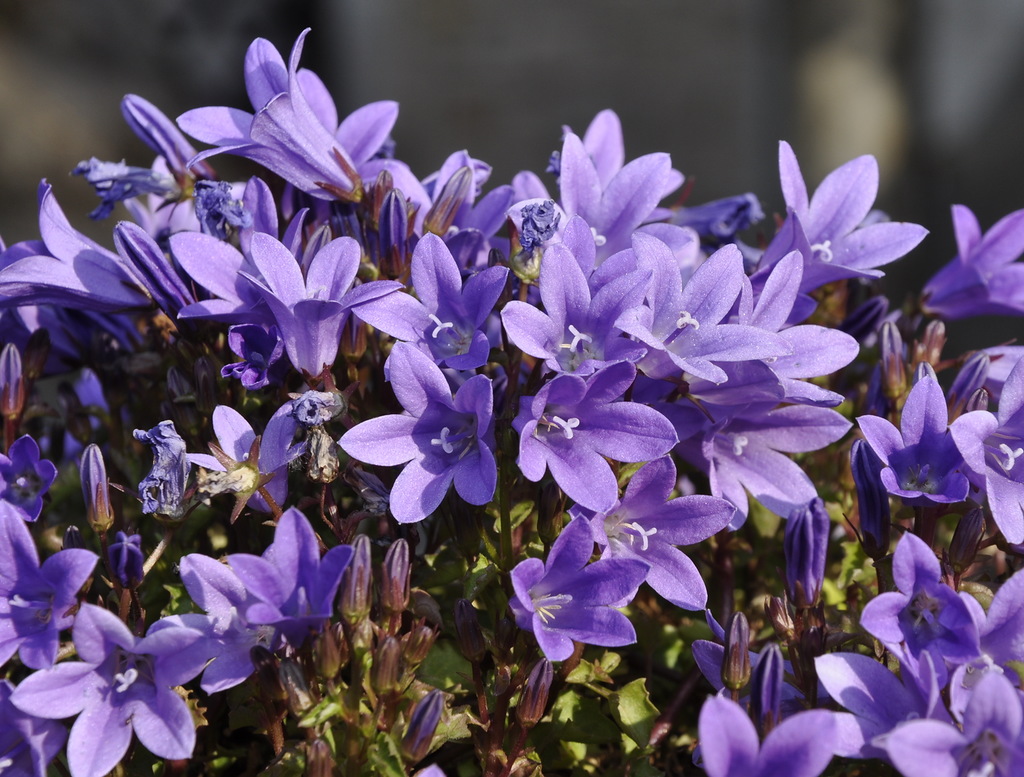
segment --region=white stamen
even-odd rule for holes
[[[11,606],[23,608],[27,608],[32,606],[31,602],[25,599],[18,594],[16,594],[10,598],[9,602]]]
[[[557,416],[553,416],[551,420],[561,428],[567,440],[568,439],[572,439],[574,435],[573,430],[579,426],[580,422],[578,418],[572,417],[567,420],[564,420]]]
[[[594,238],[595,246],[600,247],[606,244],[607,238],[597,232],[596,228],[591,227],[591,231]]]
[[[743,450],[749,443],[748,438],[744,435],[737,435],[732,438],[733,448],[733,455],[739,456],[743,454]]]
[[[811,245],[812,251],[819,255],[822,262],[832,262],[834,256],[830,246],[831,246],[831,240],[826,240],[821,243]]]
[[[441,446],[444,452],[449,454],[454,451],[454,447],[447,439],[450,432],[450,427],[445,427],[441,430],[440,437],[431,439],[431,444]]]
[[[986,761],[982,767],[978,769],[972,769],[966,773],[965,777],[994,777],[995,773],[995,764],[991,761]]]
[[[570,344],[562,343],[561,348],[566,348],[574,352],[577,348],[577,345],[582,341],[588,343],[593,343],[593,337],[579,331],[574,325],[570,324],[568,328],[570,333],[574,336]]]
[[[699,321],[692,317],[692,316],[689,312],[684,310],[685,311],[681,311],[680,315],[676,323],[677,328],[683,328],[690,324],[695,330],[699,330],[700,326]]]
[[[0,773],[1,773],[8,768],[14,765],[13,759],[4,757],[6,758],[0,759]]]
[[[638,522],[631,522],[633,523],[626,524],[626,526],[633,529],[641,539],[641,550],[644,551],[648,550],[649,544],[649,537],[655,535],[657,532],[657,528],[652,528],[646,531]],[[632,545],[635,538],[634,535],[629,535],[630,541]]]
[[[454,328],[454,322],[442,322],[435,314],[428,314],[430,318],[436,325],[431,335],[435,340],[441,331],[448,328]]]
[[[1019,447],[1015,449],[1011,449],[1005,442],[999,445],[999,449],[1006,457],[1006,462],[1000,462],[1003,469],[1008,472],[1012,470],[1018,457],[1024,455],[1024,448]]]
[[[113,678],[118,684],[115,688],[116,692],[121,693],[125,691],[138,679],[139,673],[133,666],[122,673],[116,673]]]

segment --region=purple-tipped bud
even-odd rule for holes
[[[16,345],[10,342],[5,345],[0,353],[0,411],[6,419],[16,419],[20,417],[24,409],[26,394],[21,355]]]
[[[922,362],[916,365],[913,375],[913,384],[915,385],[923,379],[929,379],[937,381],[937,375],[933,366],[927,362]]]
[[[824,578],[828,539],[831,523],[823,501],[817,497],[806,505],[793,511],[788,517],[784,538],[787,586],[790,597],[798,608],[812,607],[818,602]]]
[[[907,388],[907,372],[904,354],[904,347],[902,337],[895,323],[888,321],[882,325],[880,333],[881,365],[882,373],[882,385],[885,396],[892,402],[904,395]]]
[[[979,388],[969,397],[963,408],[963,414],[977,410],[988,410],[991,396],[989,392],[986,388]]]
[[[106,533],[113,524],[114,515],[110,500],[109,485],[102,453],[98,445],[92,444],[85,448],[81,462],[81,479],[86,510],[86,518],[91,528],[98,534]]]
[[[781,720],[781,704],[784,670],[784,664],[781,650],[778,645],[771,643],[761,654],[757,665],[754,669],[752,675],[750,705],[753,718],[764,736]]]
[[[278,670],[280,681],[285,692],[289,709],[295,716],[301,716],[315,703],[312,696],[301,665],[291,658],[285,658],[280,663]]]
[[[62,540],[62,550],[69,549],[85,549],[85,542],[80,530],[76,526],[72,525],[67,528]]]
[[[447,181],[425,217],[423,227],[424,233],[430,232],[443,237],[452,225],[459,209],[471,195],[474,183],[472,169],[466,166],[457,170]]]
[[[946,342],[946,331],[944,322],[938,319],[934,319],[926,326],[923,337],[915,345],[914,362],[926,362],[934,367],[941,362],[941,354]]]
[[[985,530],[985,521],[983,509],[979,507],[969,511],[960,520],[954,532],[949,549],[949,559],[954,572],[958,575],[962,574],[973,564],[978,552]]]
[[[948,395],[950,410],[950,421],[964,412],[964,407],[972,395],[984,386],[990,370],[990,357],[984,351],[978,351],[971,355],[965,362],[953,382]]]
[[[145,288],[147,293],[161,310],[174,320],[179,310],[183,307],[196,301],[190,289],[178,274],[154,239],[138,225],[130,222],[120,222],[114,229],[114,241],[118,254],[126,261]]]
[[[553,664],[547,659],[541,659],[532,669],[523,688],[516,710],[517,721],[525,728],[532,727],[544,716],[553,679]]]
[[[118,531],[115,536],[115,540],[108,546],[108,554],[111,570],[121,585],[127,588],[136,588],[141,581],[144,574],[143,569],[144,559],[141,547],[141,536],[136,534],[131,535]]]
[[[459,649],[465,658],[474,663],[479,662],[484,656],[486,652],[486,646],[477,611],[468,599],[459,599],[455,606],[454,617]]]
[[[861,537],[865,551],[872,559],[877,560],[889,554],[891,519],[888,493],[879,476],[884,465],[865,440],[856,440],[851,449],[851,468],[857,495]]]
[[[723,684],[732,691],[737,692],[745,686],[750,679],[751,665],[749,654],[750,633],[748,620],[742,612],[736,611],[731,614],[726,626],[725,635],[725,653],[721,671]]]
[[[317,637],[314,648],[315,661],[318,674],[325,679],[330,680],[335,678],[343,665],[341,648],[341,644],[344,640],[343,634],[339,633],[335,628],[331,627],[326,629]]]
[[[48,329],[37,329],[30,335],[26,344],[24,363],[24,377],[30,381],[38,380],[45,373],[45,367],[51,348],[51,339]]]
[[[329,744],[321,738],[317,738],[307,746],[305,777],[332,777],[335,773],[335,758]]]
[[[381,207],[379,219],[379,233],[381,262],[391,276],[397,275],[404,268],[405,258],[408,252],[409,220],[405,199],[400,191],[392,190],[385,196]]]
[[[340,607],[343,618],[351,625],[365,620],[369,616],[372,600],[372,563],[370,538],[365,535],[357,535],[352,544],[353,552],[352,559],[344,574]]]
[[[786,601],[781,597],[771,596],[765,606],[766,614],[773,627],[776,635],[781,641],[788,642],[793,638],[795,631],[795,626],[792,615]]]
[[[680,208],[671,221],[676,225],[693,228],[703,240],[718,244],[733,242],[735,234],[764,219],[764,214],[758,199],[754,194],[749,193],[713,201],[698,206]]]
[[[410,559],[408,543],[400,537],[387,549],[381,571],[382,577],[380,595],[380,604],[386,613],[395,614],[403,612],[409,604]]]
[[[879,295],[870,298],[861,304],[851,312],[838,328],[858,341],[863,342],[876,332],[889,310],[889,300],[884,296]]]
[[[403,650],[403,656],[408,666],[415,667],[422,663],[428,654],[436,639],[437,631],[425,623],[418,623],[402,638]]]
[[[279,675],[277,658],[265,646],[257,645],[250,648],[250,658],[255,669],[255,679],[260,690],[267,699],[275,701],[282,701],[288,697]]]
[[[164,158],[176,175],[182,175],[188,170],[187,165],[196,152],[171,120],[150,102],[136,95],[129,94],[124,97],[121,104],[122,114],[127,124],[140,139],[156,153]],[[189,169],[204,177],[213,177],[213,172],[207,162],[198,162]]]
[[[379,693],[385,693],[393,691],[398,688],[404,671],[404,664],[401,645],[397,639],[389,636],[382,641],[374,652],[371,673],[371,685]]]
[[[426,757],[430,751],[434,734],[440,722],[445,707],[442,691],[435,689],[428,693],[416,703],[411,713],[406,731],[402,739],[401,746],[403,754],[411,763],[416,763]]]

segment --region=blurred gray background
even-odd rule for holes
[[[922,222],[933,232],[911,258],[890,271],[892,291],[918,286],[954,253],[948,206],[956,201],[974,208],[984,228],[1024,203],[1024,144],[1020,143],[1024,106],[1024,4],[1016,0],[860,0],[521,0],[134,0],[0,0],[0,234],[8,244],[37,236],[35,190],[40,178],[49,178],[73,224],[108,244],[114,219],[94,225],[85,216],[97,203],[85,182],[67,176],[77,162],[90,156],[148,166],[152,154],[125,128],[118,109],[121,95],[135,91],[173,116],[199,105],[248,107],[241,70],[245,48],[256,35],[271,39],[286,56],[298,32],[311,25],[302,64],[318,72],[336,97],[341,115],[373,99],[397,99],[403,106],[396,130],[397,153],[421,177],[436,169],[449,152],[463,148],[494,165],[491,185],[507,182],[520,168],[542,171],[565,123],[581,133],[597,110],[612,107],[623,120],[628,157],[665,150],[694,183],[691,204],[752,190],[769,213],[783,208],[777,175],[777,140],[792,142],[811,188],[833,167],[861,153],[875,154],[883,172],[879,205],[896,219]],[[230,174],[230,163],[221,156],[216,167]]]

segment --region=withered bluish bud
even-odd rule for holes
[[[459,169],[448,179],[425,216],[423,227],[424,233],[431,232],[439,236],[444,237],[451,226],[459,209],[472,193],[474,184],[473,173],[470,167],[466,166]]]
[[[888,554],[890,542],[891,521],[888,491],[882,483],[880,477],[883,464],[868,444],[863,440],[856,440],[851,449],[851,469],[857,495],[861,537],[866,554],[871,558],[876,560]]]
[[[250,648],[250,657],[255,669],[256,682],[262,693],[270,700],[281,701],[288,697],[279,675],[277,658],[265,646],[257,645]]]
[[[752,717],[764,736],[781,720],[781,701],[783,685],[784,667],[782,652],[778,645],[772,643],[761,653],[757,666],[753,669],[750,701]]]
[[[823,583],[829,532],[832,525],[822,499],[817,497],[806,505],[791,512],[787,521],[784,537],[784,547],[787,585],[790,597],[798,608],[811,607],[818,602]]]
[[[21,355],[16,345],[10,342],[5,345],[0,353],[0,412],[5,418],[16,419],[23,413],[26,397],[26,393]]]
[[[305,777],[333,777],[335,759],[329,744],[320,737],[307,745]]]
[[[880,338],[882,381],[884,394],[892,401],[897,399],[903,395],[907,388],[907,378],[902,337],[895,323],[888,321],[881,326]]]
[[[460,651],[467,660],[475,663],[480,661],[486,653],[486,645],[477,612],[469,600],[459,599],[455,606],[454,617],[458,643]]]
[[[278,672],[282,686],[286,693],[289,710],[296,716],[300,716],[313,706],[314,701],[309,689],[302,667],[294,659],[286,658],[280,662]]]
[[[407,664],[412,667],[418,666],[426,657],[436,638],[437,631],[424,623],[416,625],[402,638],[403,644],[403,655]]]
[[[767,616],[778,638],[783,641],[788,642],[794,637],[795,625],[789,608],[785,600],[779,597],[771,596],[765,606]]]
[[[371,671],[371,684],[378,693],[385,693],[395,690],[398,686],[404,670],[401,644],[396,638],[388,636],[380,643],[374,653]]]
[[[45,366],[51,347],[51,338],[48,330],[41,328],[36,330],[30,335],[26,344],[24,363],[24,377],[31,381],[37,380],[44,374]]]
[[[62,549],[85,549],[85,544],[84,539],[80,531],[77,526],[72,525],[67,528],[63,537],[62,544]]]
[[[402,613],[409,604],[409,587],[410,569],[409,546],[405,539],[399,537],[387,550],[382,567],[382,575],[380,595],[380,604],[386,613]]]
[[[341,614],[348,623],[352,624],[366,619],[370,611],[372,600],[372,563],[370,538],[365,535],[357,535],[352,544],[353,552],[352,559],[344,574],[340,602]]]
[[[748,621],[742,612],[736,611],[731,614],[726,626],[725,635],[725,653],[721,671],[723,684],[732,691],[738,691],[746,685],[750,678],[751,670],[749,651],[750,630]]]
[[[983,509],[979,507],[971,510],[961,518],[954,532],[949,549],[949,559],[954,571],[958,574],[965,572],[973,563],[977,555],[985,530],[985,521]]]
[[[109,487],[103,455],[99,447],[91,443],[84,450],[80,466],[81,470],[80,474],[86,508],[86,518],[91,528],[98,534],[102,534],[109,530],[114,520],[114,515],[110,500]]]
[[[429,754],[434,734],[440,722],[444,707],[444,698],[441,691],[433,689],[416,703],[410,715],[408,726],[401,742],[401,748],[404,756],[413,764],[425,758]]]
[[[553,664],[547,659],[541,659],[532,669],[523,688],[516,710],[516,715],[520,724],[525,727],[533,727],[543,716],[546,708],[553,679]]]

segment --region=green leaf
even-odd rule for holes
[[[303,777],[305,770],[305,758],[303,753],[295,749],[287,749],[274,761],[264,770],[260,774],[269,777]]]
[[[479,597],[482,590],[487,588],[497,577],[498,568],[485,557],[480,555],[474,566],[469,572],[466,579],[463,597],[470,601],[474,601]]]
[[[535,728],[535,735],[539,740],[546,741],[576,742],[587,744],[605,744],[617,741],[619,734],[616,726],[610,721],[598,702],[592,698],[583,696],[574,691],[566,691],[557,698],[552,708],[550,722],[544,721]]]
[[[161,617],[167,616],[193,613],[193,604],[191,599],[186,593],[182,585],[168,585],[166,584],[162,586],[169,596],[169,602],[161,609]]]
[[[759,536],[765,538],[773,538],[778,536],[781,522],[781,517],[771,512],[759,502],[754,499],[749,499],[749,521],[755,528]]]
[[[652,729],[659,712],[650,700],[644,678],[638,678],[610,696],[611,711],[613,717],[623,731],[643,750],[647,749]]]
[[[329,697],[325,697],[302,717],[297,725],[302,728],[307,728],[321,725],[341,713],[342,709],[341,705],[335,700]]]
[[[390,736],[382,733],[371,746],[368,755],[368,762],[363,772],[368,777],[406,777],[406,771],[403,760],[396,744]]]
[[[418,679],[430,686],[442,690],[452,692],[465,683],[468,678],[472,678],[472,665],[458,651],[453,642],[444,640],[436,642],[419,668],[417,675]]]
[[[870,560],[864,551],[860,542],[854,540],[840,543],[843,550],[843,557],[840,572],[836,584],[839,589],[845,589],[852,583],[870,583],[875,576]]]

